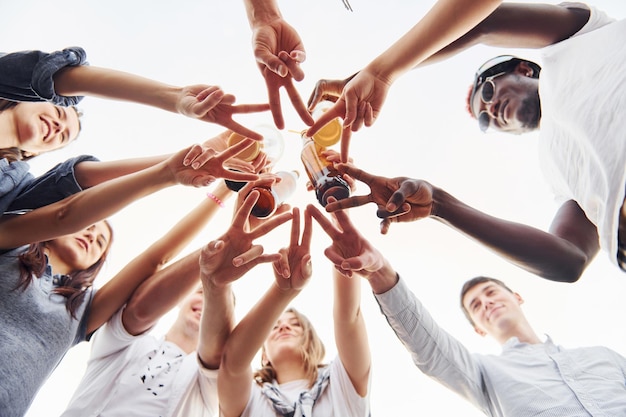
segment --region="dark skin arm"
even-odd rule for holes
[[[377,216],[383,219],[381,223],[381,232],[386,234],[391,223],[413,221],[428,217],[432,217],[470,237],[492,250],[512,263],[532,273],[553,281],[566,282],[573,282],[579,279],[583,272],[599,251],[599,240],[596,227],[589,221],[580,207],[572,200],[565,202],[558,211],[548,232],[526,225],[509,221],[491,216],[465,204],[443,190],[432,185],[425,181],[403,177],[389,178],[371,175],[349,164],[339,164],[337,169],[370,186],[371,194],[364,196],[354,196],[327,205],[326,210],[330,212],[373,202],[378,206]]]

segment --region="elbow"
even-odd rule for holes
[[[550,262],[550,265],[538,271],[530,271],[546,279],[557,282],[570,283],[575,283],[581,278],[584,272],[593,259],[593,256],[590,257],[583,254],[572,256],[560,262]]]

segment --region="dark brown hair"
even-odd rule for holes
[[[87,289],[92,286],[95,279],[102,268],[108,255],[113,239],[113,231],[109,223],[105,222],[110,230],[111,236],[108,246],[99,259],[92,265],[86,269],[75,272],[61,277],[62,281],[59,286],[55,288],[53,292],[61,295],[66,298],[66,309],[76,320],[75,312],[82,302]],[[24,290],[31,284],[33,275],[39,279],[44,273],[47,265],[46,257],[44,250],[48,241],[44,242],[31,243],[27,251],[19,255],[20,278],[16,290]]]
[[[489,277],[482,276],[478,276],[471,279],[465,282],[461,290],[460,297],[460,302],[461,308],[464,314],[471,324],[475,325],[469,313],[465,307],[463,303],[464,298],[467,292],[475,286],[485,282],[491,282],[502,287],[508,291],[512,293],[514,292],[503,282],[497,279]]]

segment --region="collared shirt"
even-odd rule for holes
[[[53,76],[61,69],[70,66],[87,65],[86,58],[86,53],[81,47],[72,47],[51,53],[47,53],[35,50],[10,53],[0,53],[0,97],[12,101],[28,101],[32,102],[43,101],[49,101],[57,105],[66,106],[75,105],[84,97],[78,96],[68,97],[57,95],[54,88]]]
[[[521,417],[533,416],[550,417],[604,416],[613,417],[626,415],[626,359],[608,348],[596,346],[572,349],[566,349],[554,344],[549,337],[545,343],[537,344],[520,343],[515,337],[505,342],[501,355],[483,355],[471,353],[457,340],[439,327],[401,278],[396,286],[384,294],[375,295],[382,311],[395,333],[410,353],[415,364],[420,370],[469,401],[487,415]]]

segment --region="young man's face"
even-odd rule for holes
[[[487,83],[481,85],[474,96],[471,106],[473,114],[478,118],[482,130],[491,129],[504,132],[519,134],[538,129],[541,114],[540,104],[538,92],[538,79],[524,76],[516,72],[499,76]]]
[[[523,314],[520,307],[523,302],[523,300],[519,294],[511,292],[495,282],[487,281],[476,285],[468,290],[463,298],[463,305],[472,320],[474,324],[475,331],[481,335],[489,334],[497,338],[502,334],[509,334],[511,330],[515,328],[522,318]]]

